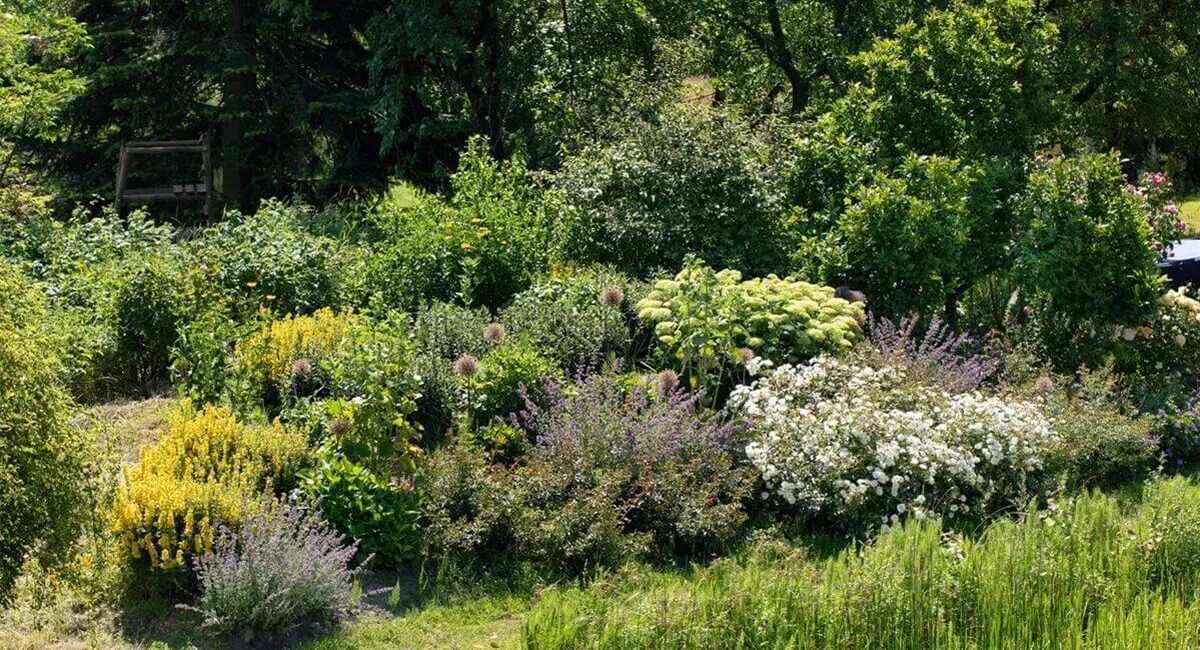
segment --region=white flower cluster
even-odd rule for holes
[[[902,368],[890,366],[879,369],[822,356],[801,367],[786,365],[770,370],[752,384],[734,389],[727,407],[747,424],[752,440],[746,452],[772,490],[785,501],[813,512],[861,519],[887,528],[905,516],[950,518],[994,507],[1025,492],[1047,452],[1059,440],[1037,405],[973,393],[954,395],[938,387],[908,380]]]

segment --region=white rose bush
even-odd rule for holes
[[[941,387],[914,380],[902,366],[876,368],[860,362],[823,355],[802,366],[783,365],[773,369],[770,363],[757,359],[748,364],[751,372],[762,376],[751,384],[735,388],[727,408],[747,426],[747,457],[759,470],[770,492],[763,497],[776,498],[808,514],[849,526],[889,528],[907,517],[960,520],[995,512],[1034,492],[1042,481],[1044,460],[1060,440],[1038,405],[973,392],[954,394]]]

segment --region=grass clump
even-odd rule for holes
[[[1153,484],[1133,509],[1116,498],[1093,493],[996,523],[974,538],[945,533],[938,523],[911,521],[865,546],[847,549],[825,561],[781,543],[765,543],[746,555],[678,574],[637,570],[611,575],[587,589],[550,591],[530,613],[521,635],[528,650],[583,648],[610,650],[633,648],[913,648],[1187,648],[1200,646],[1200,607],[1195,603],[1194,564],[1200,557],[1193,530],[1200,522],[1200,486],[1182,478]]]

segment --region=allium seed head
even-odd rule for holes
[[[498,343],[503,341],[506,337],[506,329],[501,323],[494,322],[487,325],[483,331],[483,338],[490,343]]]
[[[299,378],[307,377],[313,370],[312,364],[307,359],[299,359],[293,364],[292,371],[292,375]]]
[[[679,386],[679,378],[677,373],[673,370],[668,369],[661,372],[657,375],[657,381],[659,390],[662,395],[668,395]]]
[[[1034,387],[1037,391],[1048,392],[1054,390],[1054,382],[1049,376],[1043,376],[1035,380]]]
[[[624,293],[619,287],[613,286],[607,286],[601,291],[600,298],[601,305],[608,307],[615,307],[620,306],[623,302],[625,297]]]
[[[472,377],[478,372],[479,366],[478,359],[472,355],[464,354],[457,359],[454,364],[454,373],[460,376],[467,377]]]
[[[348,434],[351,428],[350,424],[345,418],[335,418],[329,422],[327,429],[329,436],[336,438],[341,438]]]

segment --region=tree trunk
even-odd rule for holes
[[[222,159],[222,194],[242,212],[251,212],[254,207],[252,202],[250,153],[246,137],[250,106],[250,95],[254,86],[250,40],[248,32],[249,16],[249,0],[228,0],[228,18],[226,38],[225,76],[223,94]]]
[[[790,85],[791,97],[790,115],[797,116],[807,108],[810,86],[810,79],[799,71],[795,65],[794,58],[788,46],[786,36],[782,24],[777,0],[767,0],[767,17],[771,29],[772,45],[775,52],[774,58],[782,70]]]

